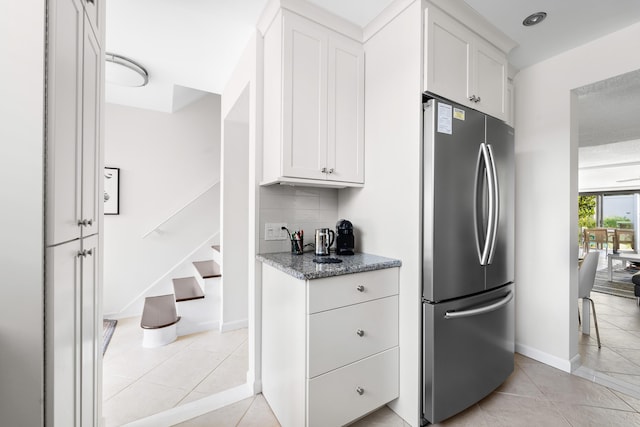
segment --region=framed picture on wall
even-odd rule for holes
[[[120,169],[118,168],[104,167],[104,215],[119,215],[119,181]]]

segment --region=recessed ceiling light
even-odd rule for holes
[[[522,24],[525,26],[532,26],[538,24],[544,20],[546,18],[547,14],[546,12],[538,12],[530,15],[523,20]]]
[[[107,83],[111,83],[123,86],[134,87],[141,87],[147,85],[149,77],[148,73],[141,65],[123,56],[107,52],[105,52],[105,79]]]

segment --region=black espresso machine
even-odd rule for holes
[[[340,219],[336,224],[336,251],[336,255],[354,255],[354,243],[353,226],[351,222],[344,219]]]

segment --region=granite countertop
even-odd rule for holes
[[[354,255],[339,255],[331,254],[330,257],[342,260],[340,263],[317,263],[312,260],[316,257],[313,252],[309,252],[299,255],[293,254],[289,252],[282,252],[278,253],[268,253],[256,255],[257,260],[274,267],[298,279],[304,280],[322,278],[376,270],[401,266],[400,260],[374,255],[362,253],[357,253]]]

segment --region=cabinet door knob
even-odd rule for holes
[[[365,288],[364,285],[359,285],[356,287],[357,291],[362,292],[364,292]]]
[[[359,328],[356,332],[356,333],[359,337],[363,337],[364,335],[364,331],[360,329]]]
[[[329,174],[332,174],[334,172],[334,168],[330,168],[328,171]]]
[[[83,219],[78,221],[78,226],[90,226],[93,224],[93,220],[91,219]]]
[[[87,249],[89,250],[84,249],[86,250],[79,251],[77,254],[77,257],[81,257],[86,258],[87,256],[91,256],[93,253],[92,254],[92,249]]]
[[[327,173],[327,168],[325,167],[324,166],[321,170],[322,173]]]
[[[475,101],[477,103],[481,101],[481,98],[478,96]]]
[[[473,95],[467,99],[471,100],[469,101],[476,102],[476,97],[477,96]]]
[[[358,386],[356,389],[356,391],[359,395],[363,395],[364,394],[364,390],[363,388]]]

